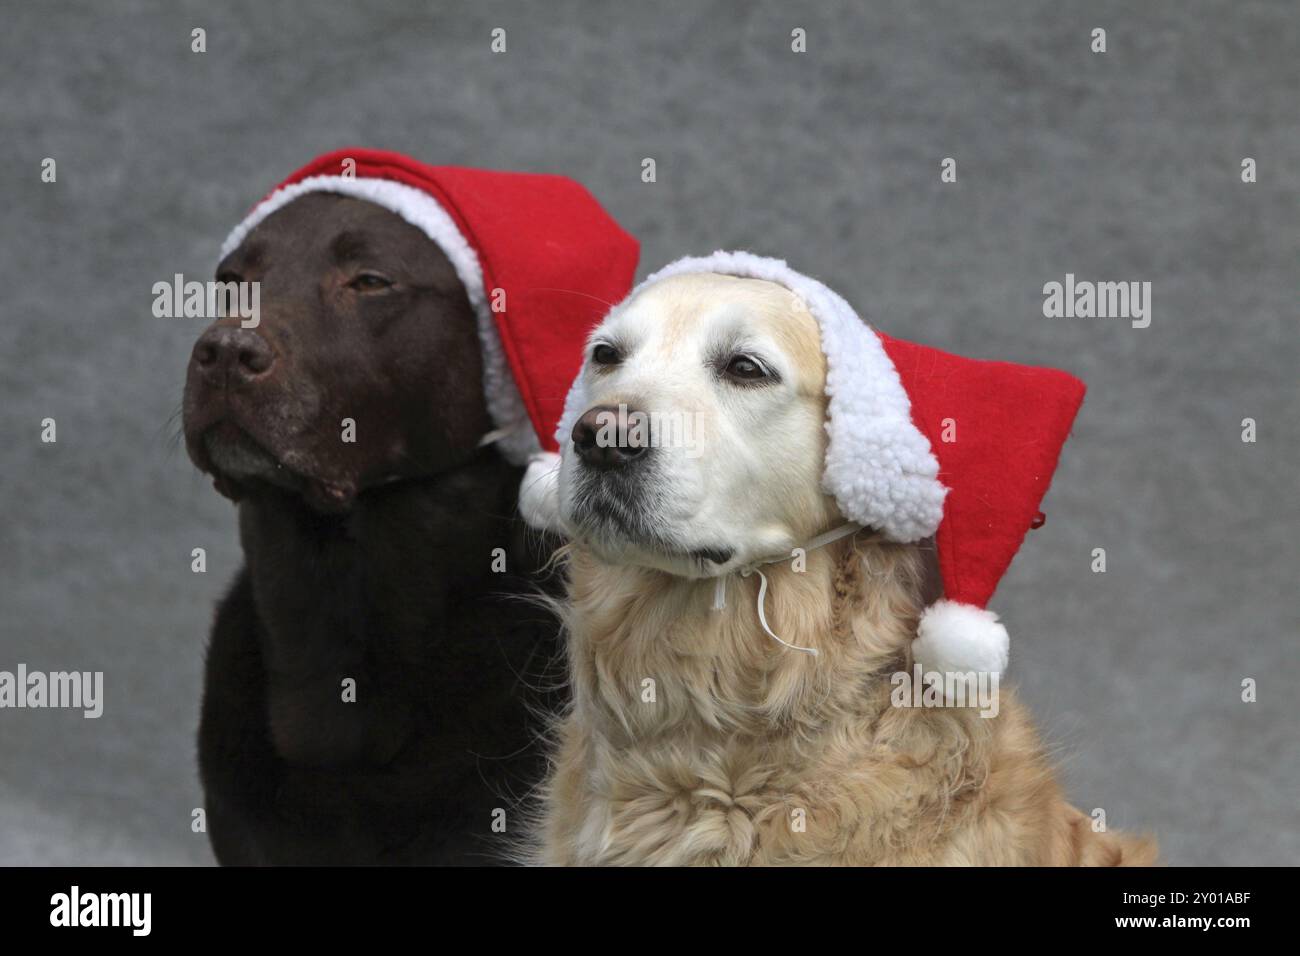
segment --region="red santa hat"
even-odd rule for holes
[[[866,324],[843,298],[816,280],[793,270],[783,261],[741,252],[718,252],[708,257],[680,259],[648,277],[631,293],[668,277],[691,273],[716,273],[774,281],[792,290],[817,321],[827,362],[828,436],[822,483],[846,519],[877,530],[889,539],[907,544],[935,536],[944,595],[922,613],[913,656],[927,670],[947,673],[1000,672],[1007,663],[1007,630],[986,606],[1029,529],[1042,522],[1039,507],[1086,389],[1081,381],[1062,371],[1001,362],[973,360],[883,335]],[[555,437],[562,442],[587,403],[579,378],[571,391]],[[525,509],[525,516],[541,525],[554,522],[550,512]]]
[[[260,201],[226,238],[221,251],[223,259],[266,217],[305,193],[327,192],[363,199],[384,207],[423,231],[449,257],[475,311],[483,357],[487,407],[496,426],[497,445],[508,460],[520,465],[539,452],[556,450],[554,437],[570,380],[580,368],[586,334],[630,289],[639,254],[638,241],[622,229],[582,185],[566,177],[427,165],[397,153],[366,149],[343,149],[320,156],[292,174]]]

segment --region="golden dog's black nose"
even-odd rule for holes
[[[575,450],[584,463],[599,470],[618,468],[644,456],[649,448],[649,430],[641,422],[645,413],[628,410],[626,406],[600,405],[587,410],[575,423],[571,434]]]
[[[255,379],[267,373],[275,363],[275,354],[269,343],[260,335],[248,329],[218,325],[210,329],[201,336],[195,346],[192,355],[193,361],[202,373],[216,377],[224,377],[234,381]]]

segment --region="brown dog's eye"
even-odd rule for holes
[[[348,288],[361,292],[369,292],[382,291],[392,287],[393,283],[383,275],[371,272],[364,272],[359,274],[348,283]]]
[[[593,349],[591,358],[593,363],[600,366],[607,366],[616,365],[622,359],[617,349],[610,345],[602,343],[595,346]]]
[[[725,368],[724,372],[727,377],[744,382],[756,382],[769,378],[769,374],[766,369],[753,359],[743,355],[736,355],[731,358]]]

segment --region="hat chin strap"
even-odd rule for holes
[[[816,656],[820,653],[814,648],[798,646],[785,641],[772,630],[768,623],[765,612],[765,601],[769,584],[760,567],[792,560],[794,555],[782,555],[757,560],[737,570],[743,578],[756,573],[760,578],[760,586],[756,603],[756,611],[762,628],[767,635],[786,648]],[[855,533],[863,528],[862,524],[855,522],[847,522],[809,540],[797,549],[806,553],[816,550]],[[721,612],[725,607],[727,574],[722,574],[716,580],[712,610]]]
[[[517,421],[509,425],[491,430],[483,435],[477,443],[477,447],[481,448],[500,441],[508,437],[518,431],[522,425],[522,421]]]

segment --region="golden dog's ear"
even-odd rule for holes
[[[932,536],[919,542],[916,546],[922,557],[922,575],[918,596],[920,605],[924,608],[938,601],[943,595],[943,583],[936,542]]]

